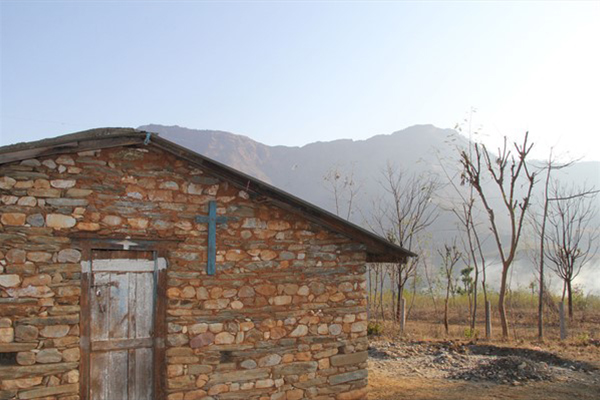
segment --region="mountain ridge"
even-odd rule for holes
[[[430,124],[416,125],[388,134],[380,134],[363,140],[341,139],[308,143],[302,146],[268,145],[256,141],[246,136],[223,131],[209,130],[198,130],[181,127],[152,124],[141,126],[137,129],[155,132],[168,139],[213,159],[256,177],[294,195],[335,213],[334,197],[324,177],[332,171],[338,171],[344,176],[352,175],[355,183],[359,190],[354,200],[355,210],[348,219],[366,227],[373,211],[373,199],[385,192],[380,183],[383,178],[382,171],[389,162],[409,174],[437,174],[442,182],[447,182],[442,163],[451,176],[457,176],[460,172],[459,158],[456,147],[467,147],[468,139],[454,130],[438,128]],[[435,248],[452,240],[458,231],[456,218],[446,209],[457,200],[457,195],[449,185],[445,185],[434,200],[443,212],[430,228],[430,235],[424,245],[430,254],[435,255]],[[587,161],[577,163],[569,168],[557,172],[555,177],[566,184],[584,185],[600,187],[600,162]],[[516,276],[531,277],[531,265],[527,255],[521,254]],[[493,242],[489,239],[485,250],[491,260],[497,257]],[[534,195],[534,206],[536,207],[543,189],[538,182]],[[525,236],[522,247],[535,246],[532,238]],[[493,206],[503,210],[500,198],[492,198]],[[545,161],[531,160],[538,167],[543,166]],[[509,232],[505,226],[504,240]],[[497,216],[497,221],[502,221],[502,216]],[[595,288],[600,291],[600,281]],[[489,276],[494,281],[499,277]],[[486,219],[482,212],[480,218]],[[340,215],[346,216],[345,210]],[[498,271],[492,270],[491,275]]]

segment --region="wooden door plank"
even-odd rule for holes
[[[136,319],[137,291],[137,273],[128,273],[128,280],[129,284],[128,291],[128,312],[127,316],[128,334],[127,338],[132,339],[136,338],[137,323]]]
[[[125,273],[111,273],[110,276],[111,284],[110,289],[108,329],[110,339],[124,339],[128,338],[128,330],[129,330],[127,322],[128,318],[129,295],[129,274]]]
[[[151,348],[143,348],[135,350],[136,366],[135,370],[136,378],[135,377],[136,386],[135,391],[137,395],[136,400],[149,400],[153,399],[152,395],[153,389],[153,367],[152,362],[153,356],[153,352]]]
[[[96,341],[92,342],[92,351],[96,352],[101,351],[114,351],[131,349],[140,348],[151,348],[153,345],[153,338],[149,337],[148,338],[124,339],[116,339],[104,341]]]
[[[90,356],[90,400],[107,400],[107,389],[106,384],[109,367],[109,353],[92,353]]]
[[[114,351],[107,353],[110,358],[109,370],[107,373],[106,386],[107,384],[107,396],[104,400],[115,399],[124,400],[128,400],[128,350],[121,351]]]
[[[91,341],[108,339],[108,305],[109,307],[108,300],[110,293],[109,285],[110,274],[101,272],[93,274],[90,300],[91,326],[90,337]]]
[[[136,338],[147,338],[152,337],[154,317],[153,307],[154,285],[154,274],[150,273],[140,273],[135,275],[135,279],[137,283],[135,296],[136,298],[135,318],[136,324]]]
[[[131,348],[128,352],[128,379],[127,383],[128,397],[129,400],[136,400],[140,399],[137,390],[138,383],[136,371],[136,363],[137,359],[136,354],[136,350]]]

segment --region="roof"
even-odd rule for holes
[[[302,215],[310,221],[343,235],[366,246],[368,262],[400,262],[416,254],[390,242],[380,236],[314,205],[262,181],[163,138],[157,134],[129,128],[99,128],[52,138],[0,147],[0,165],[32,158],[97,149],[134,145],[144,145],[157,147],[191,163],[208,170],[215,176],[231,183],[247,191],[250,195],[272,203],[282,208]]]

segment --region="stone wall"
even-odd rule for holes
[[[149,145],[143,148],[119,148],[34,159],[0,166],[0,351],[16,353],[16,359],[3,358],[0,367],[0,398],[79,400],[79,344],[81,253],[69,237],[82,231],[102,237],[175,238],[182,240],[168,252],[167,322],[168,326],[166,361],[168,400],[216,399],[361,399],[366,397],[367,326],[364,267],[366,258],[365,248],[285,210],[251,199],[248,193]],[[206,276],[207,224],[195,223],[195,216],[207,214],[209,200],[217,200],[219,214],[237,218],[217,230],[217,275]]]

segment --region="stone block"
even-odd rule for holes
[[[37,204],[37,199],[34,197],[30,196],[20,197],[17,203],[19,206],[30,207],[35,207]]]
[[[255,360],[251,359],[247,359],[240,363],[240,366],[245,369],[253,369],[257,367],[257,364]]]
[[[74,362],[79,361],[80,357],[80,350],[78,347],[74,348],[67,349],[62,352],[64,362]]]
[[[79,390],[79,383],[71,384],[42,388],[25,391],[19,393],[19,399],[27,400],[32,399],[43,397],[48,397],[63,394],[77,393]]]
[[[66,189],[71,188],[75,186],[76,182],[75,180],[57,179],[56,180],[52,180],[50,181],[50,185],[55,188],[62,189]]]
[[[46,217],[46,226],[57,229],[64,229],[71,228],[75,226],[76,222],[75,218],[67,215],[57,214],[48,214]]]
[[[33,197],[40,198],[59,198],[61,193],[62,192],[58,189],[50,188],[34,188],[28,189],[27,192],[28,195]]]
[[[17,355],[16,360],[19,365],[23,365],[26,366],[35,364],[36,360],[36,354],[32,352],[29,351],[25,352],[21,352],[17,353]]]
[[[2,176],[1,178],[0,176],[0,189],[10,189],[15,185],[17,181],[14,179],[10,177],[6,176]]]
[[[81,198],[86,197],[93,193],[93,191],[88,189],[70,188],[72,189],[67,190],[66,192],[66,196],[72,198]]]
[[[60,352],[56,349],[43,349],[38,352],[36,356],[36,362],[43,364],[54,363],[58,363],[62,361],[62,356]]]
[[[213,343],[215,339],[215,337],[214,333],[210,332],[205,332],[191,339],[190,344],[191,349],[207,346]]]
[[[123,222],[122,218],[118,216],[112,215],[106,215],[102,220],[103,223],[110,226],[120,226]]]
[[[30,325],[17,325],[15,329],[15,333],[16,341],[21,342],[26,342],[35,341],[38,337],[39,331],[37,327]]]
[[[306,362],[295,362],[287,364],[280,365],[273,368],[274,376],[281,375],[299,375],[311,373],[316,371],[319,363],[312,361],[308,361]]]
[[[0,216],[0,221],[3,225],[12,226],[20,226],[25,224],[26,218],[26,214],[22,213],[3,213],[1,217]]]
[[[361,363],[367,360],[368,356],[367,350],[362,352],[336,355],[332,356],[330,361],[332,365],[336,367],[352,365]]]
[[[47,252],[28,252],[27,255],[27,259],[30,261],[37,263],[46,263],[52,259],[52,254]]]
[[[15,287],[19,285],[21,281],[21,279],[19,275],[15,274],[4,274],[0,275],[0,286],[3,287]]]
[[[88,201],[84,199],[72,198],[51,198],[46,200],[46,204],[56,207],[84,207],[88,205]]]
[[[272,298],[272,304],[276,306],[280,306],[287,305],[291,304],[292,300],[292,296],[287,295],[283,295],[281,296],[276,296]]]
[[[0,328],[0,343],[9,343],[14,341],[14,328],[10,327],[6,327],[8,328]]]
[[[24,378],[9,380],[4,380],[2,383],[2,388],[6,390],[17,389],[27,389],[41,384],[43,379],[42,377],[33,377],[29,378]]]
[[[258,365],[261,367],[267,367],[274,366],[280,364],[282,357],[278,354],[270,354],[263,357],[258,360]]]
[[[79,250],[73,249],[62,249],[58,254],[58,261],[61,263],[76,263],[80,261],[81,259],[81,253]]]
[[[47,286],[28,286],[24,288],[15,288],[7,289],[7,293],[12,297],[17,298],[24,298],[28,297],[39,298],[47,298],[54,297],[55,293]]]
[[[100,229],[100,225],[98,223],[94,222],[79,222],[77,225],[77,229],[81,230],[82,231],[97,231]]]
[[[10,249],[6,254],[6,259],[10,262],[16,264],[21,264],[25,263],[26,259],[26,253],[24,250],[20,249]]]
[[[359,370],[330,376],[329,381],[331,385],[335,385],[339,384],[358,380],[367,378],[368,374],[366,369]]]
[[[289,337],[299,337],[306,336],[308,333],[308,327],[305,325],[298,325],[289,335]]]
[[[215,341],[214,343],[218,345],[225,344],[231,344],[235,342],[235,336],[228,332],[220,332],[222,333],[218,333],[215,337]]]
[[[33,365],[29,366],[3,366],[0,370],[0,379],[13,379],[38,375],[53,375],[63,373],[70,370],[78,368],[78,363],[58,363],[56,364]]]
[[[229,382],[235,382],[254,381],[260,379],[264,379],[269,377],[270,373],[269,369],[263,368],[259,369],[255,369],[243,370],[228,372],[213,372],[210,376],[209,383],[214,384]]]
[[[27,216],[26,221],[30,226],[35,227],[43,227],[45,223],[44,215],[37,213],[36,214],[32,214]]]

